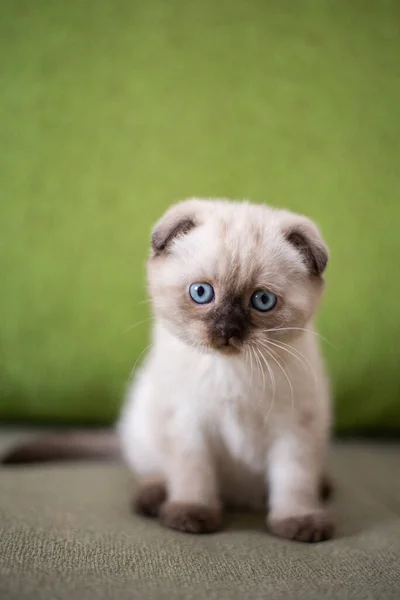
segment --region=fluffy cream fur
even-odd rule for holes
[[[268,527],[278,535],[308,541],[317,541],[330,537],[332,530],[330,521],[320,500],[319,487],[325,468],[325,458],[330,428],[330,395],[313,321],[323,288],[322,272],[327,262],[327,250],[316,226],[304,217],[265,206],[217,200],[190,200],[172,207],[154,229],[152,254],[148,263],[148,281],[155,319],[151,349],[128,394],[118,427],[125,460],[143,482],[156,480],[165,484],[168,505],[209,508],[218,511],[225,505],[266,509]],[[244,337],[220,346],[215,339],[215,320],[232,297],[246,324]],[[258,289],[273,291],[279,302],[271,312],[260,313],[248,305],[252,293]],[[189,285],[196,282],[207,282],[214,286],[215,299],[208,305],[195,304],[188,293]],[[192,530],[183,524],[179,529]]]

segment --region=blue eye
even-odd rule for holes
[[[206,304],[211,302],[214,298],[214,289],[210,284],[206,283],[194,283],[190,285],[189,290],[190,295],[193,301],[199,304]]]
[[[259,311],[263,312],[267,312],[272,310],[275,306],[277,302],[277,298],[274,293],[262,290],[254,292],[251,298],[250,303],[253,308]]]

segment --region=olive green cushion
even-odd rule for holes
[[[399,3],[388,0],[366,3],[355,0],[319,1],[207,0],[188,2],[181,0],[68,0],[16,0],[2,5],[0,24],[1,83],[0,88],[0,270],[2,277],[0,300],[0,419],[107,422],[114,418],[133,363],[148,343],[149,315],[145,297],[144,269],[150,226],[170,203],[192,195],[249,198],[304,212],[319,221],[332,252],[326,298],[321,315],[320,331],[333,345],[324,344],[337,399],[337,424],[340,429],[400,429],[399,333],[400,201],[400,150]]]
[[[266,600],[398,600],[400,585],[400,486],[398,474],[400,447],[347,444],[335,447],[331,460],[337,488],[332,510],[338,528],[336,540],[315,545],[310,545],[272,538],[265,530],[263,515],[228,515],[223,531],[214,535],[194,536],[164,529],[158,523],[131,515],[129,501],[133,492],[131,477],[120,465],[89,464],[1,469],[0,520],[0,597],[5,600],[70,600],[74,598],[85,600]],[[0,452],[6,447],[0,434]]]

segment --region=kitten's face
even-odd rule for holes
[[[155,228],[153,238],[153,255],[148,262],[148,278],[154,313],[171,332],[190,345],[225,354],[244,354],[249,347],[262,345],[279,338],[296,336],[314,315],[323,287],[319,271],[324,268],[327,259],[326,250],[318,233],[311,223],[285,211],[276,211],[264,206],[237,203],[202,201],[189,201],[171,209]],[[308,239],[308,225],[311,233]]]

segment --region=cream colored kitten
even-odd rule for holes
[[[218,530],[224,506],[266,508],[268,530],[277,535],[298,540],[314,542],[331,538],[333,527],[322,503],[320,494],[331,421],[329,389],[317,340],[312,324],[324,286],[322,276],[329,254],[316,226],[307,218],[265,206],[219,200],[192,199],[172,207],[156,225],[152,237],[152,252],[148,264],[148,284],[155,318],[152,347],[130,390],[118,427],[124,456],[128,464],[140,478],[142,487],[136,502],[137,511],[158,517],[165,525],[182,531],[203,533]]]

